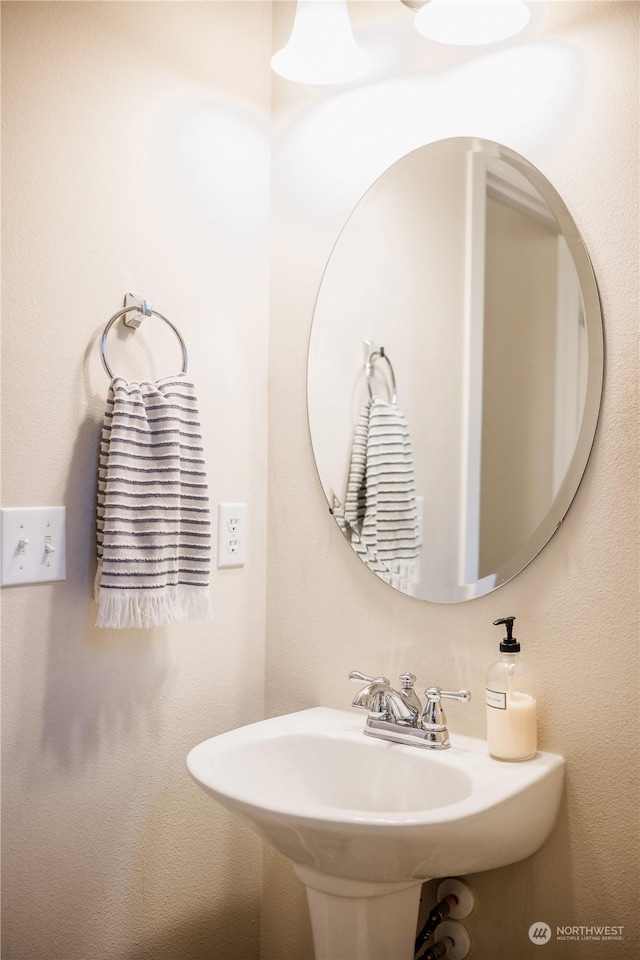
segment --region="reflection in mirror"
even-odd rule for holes
[[[602,325],[596,286],[586,249],[559,195],[531,164],[503,146],[478,139],[458,138],[423,146],[389,168],[363,197],[340,234],[325,271],[315,309],[308,356],[308,408],[313,448],[321,483],[335,519],[357,555],[381,579],[405,593],[440,603],[479,597],[507,581],[532,560],[556,530],[577,490],[595,433],[602,382]]]

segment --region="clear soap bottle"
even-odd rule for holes
[[[490,755],[500,760],[517,761],[533,758],[537,749],[537,717],[535,683],[533,672],[520,657],[520,643],[512,636],[514,617],[510,616],[494,621],[495,625],[505,624],[507,635],[500,644],[501,658],[489,668],[486,684],[487,738]]]

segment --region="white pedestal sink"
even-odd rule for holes
[[[562,794],[564,759],[544,752],[523,763],[505,763],[490,758],[485,740],[451,734],[451,750],[433,751],[374,739],[363,735],[361,716],[326,708],[315,708],[248,725],[202,742],[188,753],[187,768],[200,787],[241,818],[258,834],[293,861],[295,872],[306,886],[317,960],[412,960],[421,884],[427,879],[471,873],[503,866],[531,855],[545,842],[555,822]]]

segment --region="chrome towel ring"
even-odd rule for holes
[[[372,386],[372,378],[373,368],[377,360],[381,359],[385,360],[388,365],[391,379],[391,403],[397,406],[397,390],[394,372],[391,362],[385,352],[385,348],[381,346],[380,348],[370,353],[365,364],[365,371],[368,390],[371,400],[374,396]]]
[[[183,365],[181,373],[186,374],[188,366],[188,355],[186,345],[180,333],[174,324],[166,317],[157,311],[151,308],[151,304],[147,301],[144,301],[140,304],[131,304],[116,312],[110,319],[106,325],[101,340],[101,356],[104,367],[109,377],[113,380],[115,376],[108,363],[106,353],[106,346],[107,336],[113,324],[121,317],[136,310],[146,316],[154,316],[162,320],[172,329],[179,341],[181,346],[183,359]],[[128,325],[135,327],[138,326],[141,321],[134,322]]]

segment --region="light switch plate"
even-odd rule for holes
[[[26,508],[0,508],[1,532],[0,536],[1,548],[0,582],[1,586],[66,580],[66,507],[30,507]]]

